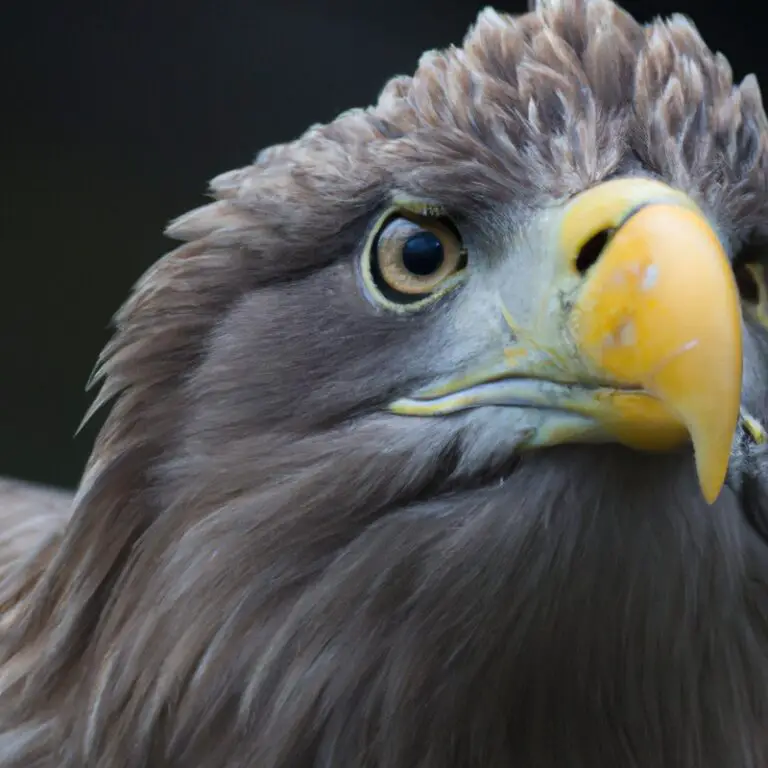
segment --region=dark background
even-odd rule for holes
[[[370,104],[389,75],[412,72],[422,50],[458,42],[484,3],[473,0],[395,0],[347,3],[329,0],[110,0],[90,3],[64,0],[16,1],[0,13],[0,244],[3,269],[0,290],[0,473],[71,486],[75,485],[99,423],[90,424],[76,439],[73,435],[90,400],[83,387],[108,336],[111,317],[141,273],[172,244],[161,236],[167,220],[204,202],[207,180],[220,172],[247,164],[259,148],[295,137],[313,122],[329,120],[345,108]],[[739,79],[752,70],[768,82],[765,27],[754,16],[755,0],[710,3],[702,0],[636,0],[623,5],[641,21],[678,11],[691,15],[711,47],[726,53]],[[511,13],[525,10],[525,0],[509,0],[496,6]]]

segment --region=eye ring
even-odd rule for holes
[[[457,230],[446,219],[420,215],[397,209],[381,217],[371,232],[363,257],[363,277],[369,292],[378,303],[399,312],[416,310],[432,302],[456,286],[461,281],[467,260],[467,254]]]

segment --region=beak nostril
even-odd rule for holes
[[[577,270],[583,275],[597,262],[603,250],[613,233],[613,229],[604,229],[592,236],[581,248],[578,254],[575,264]]]

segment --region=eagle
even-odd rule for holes
[[[609,0],[540,0],[522,15],[482,11],[461,46],[424,54],[414,74],[389,80],[374,106],[349,111],[211,181],[212,201],[170,223],[168,234],[180,243],[137,283],[98,362],[96,408],[108,413],[74,496],[8,482],[2,488],[0,564],[0,768],[759,768],[768,764],[768,288],[768,124],[755,77],[735,82],[727,59],[707,47],[691,21],[681,15],[640,24]]]

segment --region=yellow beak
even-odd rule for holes
[[[564,218],[563,239],[572,246],[592,227],[616,227],[578,292],[569,325],[581,357],[600,379],[610,381],[620,387],[637,387],[658,399],[671,418],[686,427],[694,446],[697,470],[704,497],[713,502],[724,483],[739,413],[742,371],[741,311],[738,291],[728,260],[718,237],[689,199],[651,181],[623,180],[606,184],[579,197]],[[618,401],[612,418],[620,441],[638,448],[654,448],[654,434],[648,432],[645,411],[630,400]]]
[[[561,442],[612,440],[643,450],[667,450],[689,440],[693,443],[697,471],[703,495],[712,503],[725,482],[733,439],[739,417],[742,370],[741,308],[737,286],[721,242],[693,200],[663,184],[647,179],[620,179],[602,184],[573,198],[560,212],[547,219],[546,232],[555,231],[555,237],[530,256],[540,268],[538,285],[527,284],[502,298],[502,311],[515,336],[515,344],[499,343],[504,352],[437,385],[391,404],[394,413],[435,416],[484,405],[505,405],[535,411],[540,420],[529,419],[537,435],[527,443],[534,448]]]

